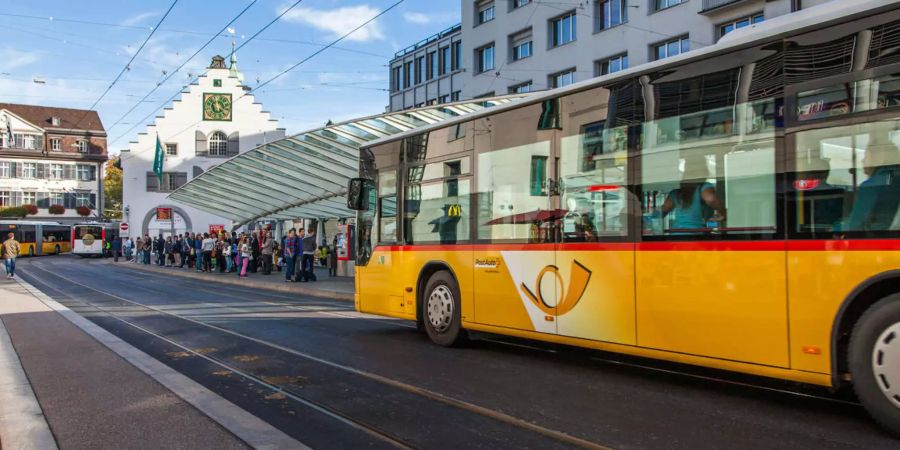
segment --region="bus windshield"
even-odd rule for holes
[[[98,226],[76,226],[76,238],[81,239],[85,236],[89,234],[95,237],[99,237],[102,232],[102,227]]]

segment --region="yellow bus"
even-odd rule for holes
[[[851,384],[862,402],[880,424],[900,434],[900,51],[900,7],[892,1],[835,2],[735,31],[717,44],[386,138],[360,149],[360,175],[348,184],[348,207],[357,211],[355,305],[358,311],[416,321],[435,343],[447,346],[463,343],[472,330],[567,344],[839,388]]]
[[[66,253],[71,251],[71,235],[69,227],[56,222],[8,220],[9,221],[0,221],[0,236],[4,241],[10,232],[15,233],[15,238],[20,244],[20,256],[31,256]]]

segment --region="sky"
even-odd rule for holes
[[[95,103],[132,57],[175,0],[98,0],[85,2],[66,0],[13,0],[0,3],[0,97],[0,102],[20,103],[86,109]],[[290,135],[323,125],[327,120],[338,121],[384,112],[388,100],[388,63],[395,52],[460,21],[459,0],[407,0],[328,50],[254,92],[256,98]],[[95,107],[107,129],[109,153],[119,153],[169,102],[165,102],[208,66],[213,55],[229,56],[233,42],[240,46],[296,0],[185,0],[179,0],[116,84]],[[303,0],[279,20],[238,51],[238,65],[250,87],[254,88],[394,4],[398,0]],[[254,3],[234,24],[176,73],[176,69],[249,4]],[[167,77],[154,93],[141,103],[141,99]]]

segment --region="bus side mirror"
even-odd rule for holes
[[[353,178],[349,180],[347,195],[347,206],[349,210],[364,211],[369,210],[369,195],[368,191],[370,183],[368,180],[361,178]]]

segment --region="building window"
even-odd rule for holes
[[[227,156],[227,137],[224,132],[219,131],[215,131],[209,138],[208,144],[209,146],[209,156]]]
[[[2,161],[4,162],[0,162],[0,178],[11,178],[12,176],[11,167],[11,163],[6,161]]]
[[[401,66],[397,66],[392,68],[392,73],[391,77],[392,89],[394,91],[398,91],[402,88],[401,85]]]
[[[437,51],[427,52],[427,80],[431,80],[436,76],[437,72],[438,65],[437,56]]]
[[[414,62],[411,61],[404,63],[403,77],[404,83],[404,88],[408,88],[412,86],[412,81],[413,63]]]
[[[37,178],[37,167],[36,163],[29,163],[27,162],[22,164],[22,178]]]
[[[654,45],[653,48],[653,55],[656,61],[681,54],[690,50],[690,48],[688,36],[684,36],[679,38]]]
[[[214,79],[213,82],[213,86],[216,87],[222,87],[222,80],[220,79]]]
[[[450,100],[450,96],[448,95],[442,95],[438,97],[438,102],[439,104],[448,103]]]
[[[532,91],[533,85],[532,81],[527,81],[529,82],[521,83],[516,85],[510,86],[508,90],[510,94],[519,94],[528,93]]]
[[[476,55],[477,73],[482,73],[494,69],[494,43],[476,50]]]
[[[623,54],[611,57],[598,63],[598,75],[605,75],[617,72],[628,68],[628,54]]]
[[[78,207],[84,206],[93,209],[94,206],[91,201],[91,197],[90,193],[75,193],[75,206]]]
[[[78,164],[76,167],[76,172],[77,180],[82,181],[94,181],[96,178],[95,166],[83,164]]]
[[[476,4],[477,20],[477,24],[482,24],[490,21],[494,19],[494,1],[485,1]]]
[[[415,77],[415,83],[418,84],[422,82],[424,78],[425,70],[425,61],[424,57],[417,57],[415,61],[416,70]]]
[[[23,192],[22,195],[22,205],[35,205],[36,203],[36,192]]]
[[[456,70],[460,69],[461,65],[461,55],[462,57],[461,48],[461,42],[457,41],[452,43],[451,48],[452,46],[452,70]]]
[[[509,3],[511,3],[512,9],[517,9],[521,7],[531,3],[531,0],[513,0]]]
[[[654,6],[656,11],[665,9],[682,3],[687,0],[655,0]]]
[[[549,83],[551,88],[557,88],[569,85],[575,83],[575,68],[553,74],[549,75],[550,83]]]
[[[50,192],[49,195],[49,205],[63,205],[64,203],[64,196],[63,192]]]
[[[512,50],[512,61],[517,61],[532,56],[533,45],[532,40],[532,36],[531,29],[514,35],[510,36],[510,47]]]
[[[547,194],[546,188],[547,174],[547,156],[531,156],[529,192],[531,196],[546,196]]]
[[[439,49],[439,69],[440,67],[439,75],[445,75],[451,71],[451,64],[450,47],[446,46]]]
[[[76,142],[76,146],[79,153],[88,153],[88,142],[85,140],[79,140]]]
[[[63,164],[51,164],[50,169],[49,178],[55,180],[60,180],[64,178],[65,170]]]
[[[177,149],[177,143],[166,143],[165,146],[165,151],[166,155],[175,156],[178,154]]]
[[[50,140],[51,148],[51,150],[56,151],[60,151],[61,149],[61,140],[57,138],[55,138]]]
[[[551,47],[557,47],[576,40],[576,16],[574,12],[555,18],[550,21],[551,41]]]
[[[763,13],[759,13],[751,16],[744,17],[728,23],[721,25],[719,29],[719,38],[734,30],[748,26],[752,24],[760,23],[764,21],[764,17]]]
[[[597,8],[599,15],[598,19],[600,29],[607,29],[628,22],[628,9],[627,0],[603,0],[598,3]]]
[[[0,191],[0,206],[4,207],[11,206],[11,196],[9,191]]]
[[[451,101],[454,102],[459,101],[461,97],[461,91],[454,91],[452,92],[451,93]]]

